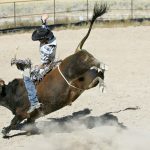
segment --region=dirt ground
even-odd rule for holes
[[[150,76],[149,78],[150,72],[150,26],[140,26],[138,27],[114,28],[99,28],[93,29],[90,36],[83,47],[97,58],[109,66],[109,70],[105,73],[105,82],[107,87],[105,93],[100,93],[99,88],[97,87],[83,93],[73,104],[37,120],[37,125],[43,132],[39,135],[25,136],[27,135],[18,135],[19,131],[12,131],[9,135],[17,135],[9,139],[3,139],[0,133],[0,150],[23,150],[27,149],[46,150],[52,149],[53,150],[77,150],[139,150],[149,150],[150,134]],[[21,77],[21,73],[14,67],[10,67],[10,60],[16,53],[18,58],[31,58],[34,64],[39,64],[40,61],[38,47],[40,43],[31,41],[31,33],[20,33],[18,34],[12,34],[0,36],[0,78],[4,79],[7,84],[9,82],[15,78]],[[80,29],[78,30],[73,30],[53,31],[57,38],[58,47],[57,50],[57,57],[62,59],[73,53],[76,47],[82,38],[86,33],[88,29]],[[102,125],[99,119],[105,113],[117,111],[127,109],[118,113],[113,113],[119,123],[121,123],[128,128],[126,129],[122,129],[113,124]],[[0,129],[8,125],[13,116],[9,110],[0,106]],[[87,116],[83,113],[81,117],[75,120],[67,120],[63,119],[63,123],[59,120],[54,122],[52,118],[61,118],[67,116],[67,119],[74,112],[82,113],[81,111],[85,112],[84,108],[92,110]],[[81,121],[83,119],[94,124],[92,128],[87,127],[86,124]],[[135,108],[140,107],[136,110],[125,108]]]

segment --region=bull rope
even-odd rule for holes
[[[58,70],[60,74],[69,86],[79,90],[84,90],[86,89],[82,89],[75,86],[70,83],[69,82],[65,77],[61,71],[59,65],[58,66]]]

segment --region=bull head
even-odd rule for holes
[[[67,81],[68,85],[73,87],[73,86],[78,88],[75,89],[86,90],[96,86],[99,82],[100,86],[103,86],[104,88],[104,73],[107,68],[106,68],[107,66],[101,62],[98,61],[95,57],[85,50],[82,50],[70,56],[63,60],[63,61],[60,65],[63,76]]]

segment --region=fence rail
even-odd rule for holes
[[[31,25],[39,25],[40,21],[39,17],[43,13],[48,13],[50,17],[49,18],[51,24],[66,23],[71,23],[79,21],[88,21],[92,14],[92,12],[93,6],[96,1],[92,0],[80,0],[76,1],[70,0],[36,0],[38,1],[33,0],[30,0],[26,1],[10,2],[0,3],[0,29],[2,29],[12,27],[17,27]],[[150,18],[150,2],[149,0],[142,2],[139,0],[125,0],[127,1],[121,0],[114,0],[110,2],[110,0],[107,2],[110,7],[109,11],[105,16],[104,14],[103,19],[112,20],[127,19],[146,18]]]

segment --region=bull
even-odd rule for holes
[[[96,18],[101,16],[107,12],[107,4],[95,4],[92,18],[90,22],[90,26],[87,33],[76,48],[75,53],[67,57],[56,67],[52,71],[48,72],[40,83],[36,85],[37,93],[39,101],[43,104],[41,108],[36,110],[30,114],[26,113],[30,105],[28,98],[26,89],[24,84],[23,79],[15,79],[6,85],[2,79],[0,79],[0,105],[5,107],[9,109],[14,115],[14,117],[11,121],[10,125],[8,127],[4,127],[2,131],[3,135],[5,136],[12,130],[16,129],[19,124],[24,120],[29,124],[34,123],[36,119],[42,116],[42,115],[46,115],[50,113],[60,109],[65,106],[70,105],[86,90],[93,88],[99,84],[103,87],[104,83],[104,77],[105,65],[99,61],[91,54],[87,51],[82,48],[91,31],[94,22],[95,22]]]

